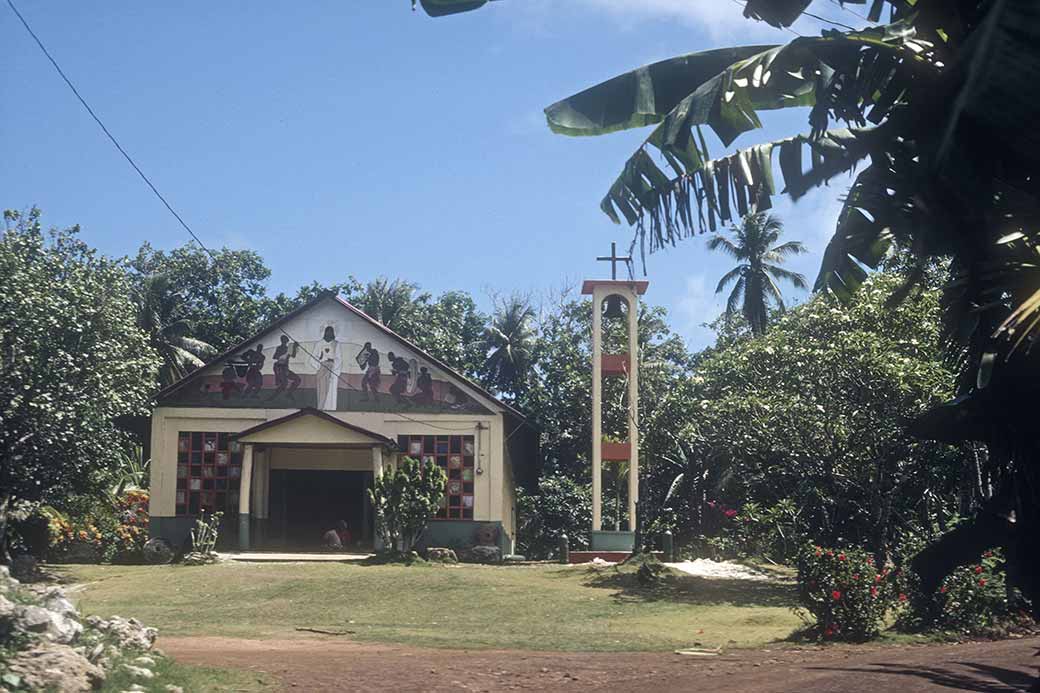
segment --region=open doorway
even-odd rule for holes
[[[373,473],[358,471],[306,470],[272,469],[270,473],[270,512],[269,545],[296,550],[318,550],[322,548],[322,535],[335,527],[340,520],[347,521],[354,540],[359,546],[348,547],[349,550],[370,550],[373,543],[372,518],[371,507],[367,498],[367,489],[371,483]]]

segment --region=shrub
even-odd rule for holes
[[[942,628],[970,634],[978,634],[993,628],[1009,615],[1002,553],[997,550],[985,552],[977,564],[959,567],[943,580],[936,596],[939,624]]]
[[[368,493],[375,510],[377,528],[382,539],[385,551],[394,552],[400,551],[407,552],[411,551],[444,497],[444,490],[447,478],[444,471],[432,461],[422,463],[410,457],[403,457],[395,468],[389,466],[374,482]]]
[[[894,578],[886,568],[878,571],[870,554],[860,549],[831,549],[809,544],[800,554],[798,560],[798,587],[800,602],[816,619],[816,627],[823,638],[859,641],[873,638],[880,631],[885,615],[891,607],[907,599],[906,594],[896,592]]]
[[[554,475],[540,479],[537,494],[528,493],[521,488],[517,488],[517,503],[519,519],[517,543],[519,552],[531,559],[545,559],[557,556],[560,536],[567,533],[571,549],[588,545],[588,532],[591,525],[591,496],[588,488],[563,475]]]

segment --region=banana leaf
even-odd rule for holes
[[[599,135],[659,123],[678,103],[698,87],[738,61],[751,57],[776,46],[749,46],[705,51],[680,56],[641,67],[608,80],[551,105],[545,109],[548,124],[554,133],[574,136]]]
[[[490,0],[420,0],[422,6],[426,13],[432,17],[438,17],[476,10],[485,5]]]

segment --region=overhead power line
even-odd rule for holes
[[[88,102],[84,98],[22,14],[12,0],[7,0],[8,5],[59,75],[85,109],[116,148],[165,207],[198,245],[213,261],[216,266],[221,265],[220,261],[214,253],[176,211],[110,131]],[[337,382],[343,383],[348,390],[357,390],[348,381],[343,379],[343,374],[334,372],[331,368],[300,344],[300,348],[323,368],[337,377]],[[468,428],[451,428],[415,419],[399,412],[391,412],[398,416],[421,425],[448,431],[471,430]],[[280,326],[280,331],[298,345],[300,341]]]
[[[117,149],[167,209],[206,253],[216,262],[217,259],[211,250],[203,243],[199,237],[175,210],[110,131],[80,93],[76,87],[65,73],[15,5],[12,0],[7,0],[7,3],[63,80],[89,114]]]

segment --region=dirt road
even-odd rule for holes
[[[667,653],[552,653],[544,652],[439,650],[354,642],[333,636],[282,640],[250,640],[223,638],[162,638],[160,648],[183,663],[246,669],[269,674],[291,691],[497,691],[509,690],[570,691],[713,691],[717,693],[758,693],[787,691],[897,693],[961,690],[984,692],[1028,691],[1040,664],[1040,637],[994,642],[893,647],[845,646],[740,650],[714,656],[692,656]]]

